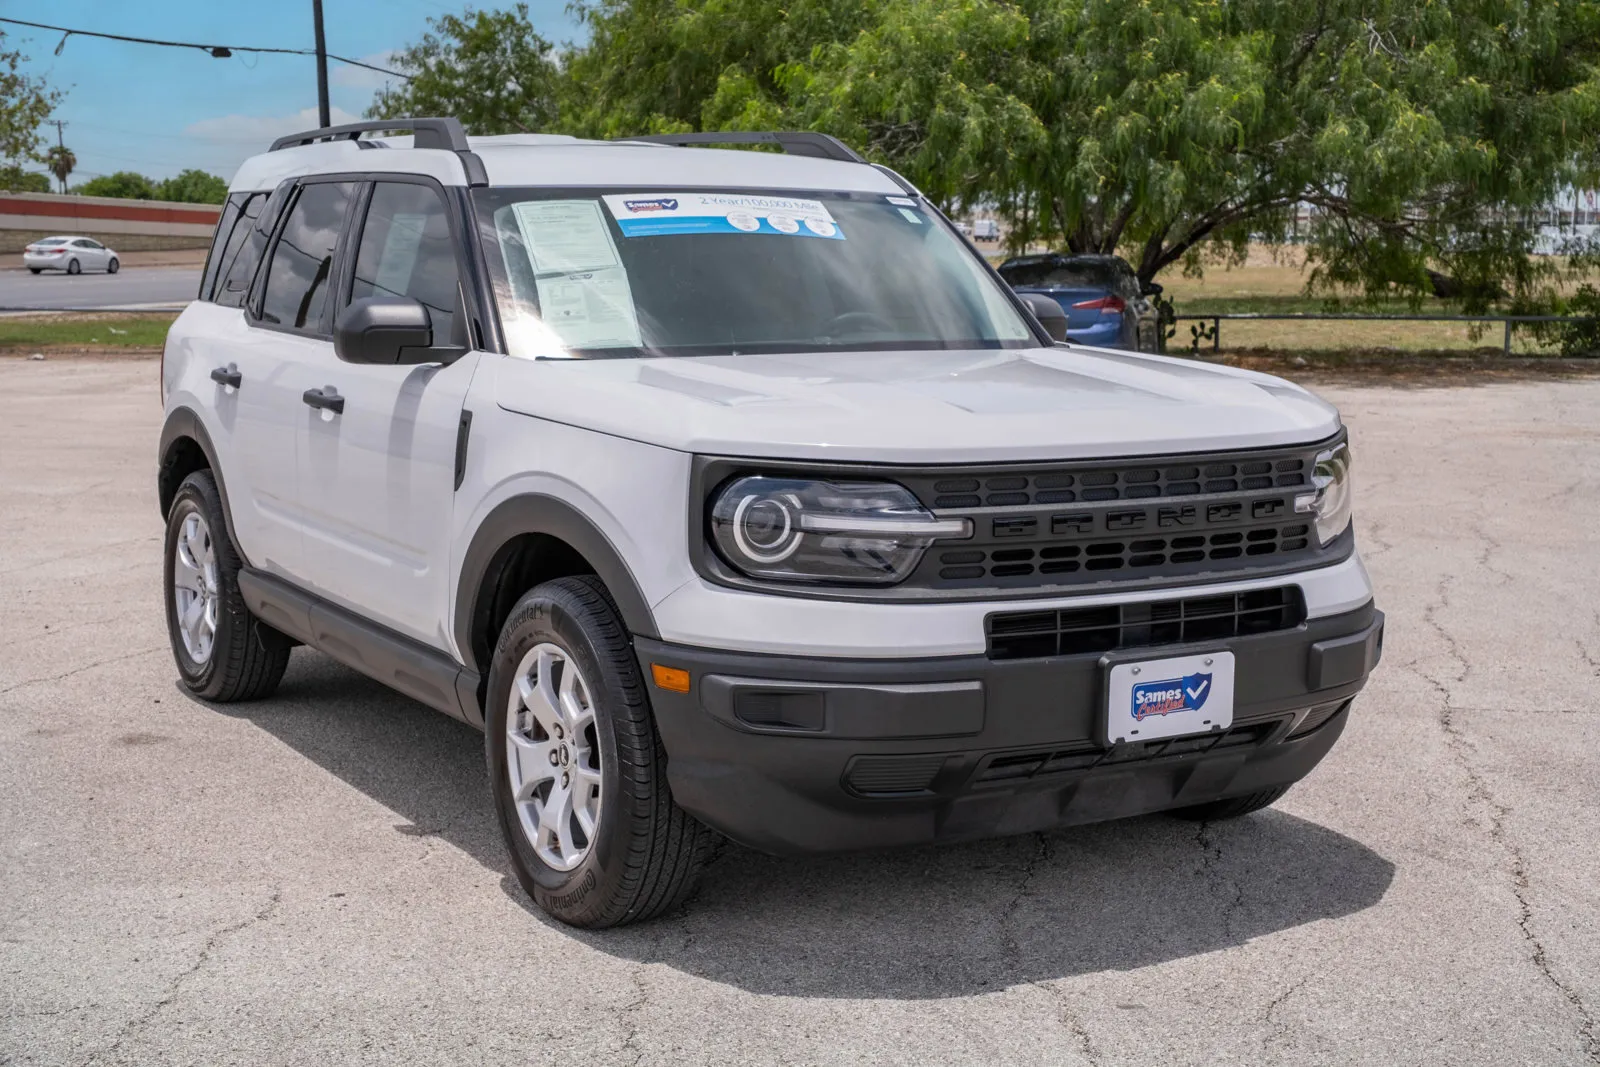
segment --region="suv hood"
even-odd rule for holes
[[[740,456],[895,463],[946,463],[1068,459],[1267,447],[1321,440],[1339,430],[1335,408],[1301,387],[1271,376],[1193,361],[1072,345],[1053,349],[830,353],[595,360],[498,360],[496,396],[508,410],[688,452]]]

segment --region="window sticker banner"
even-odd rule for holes
[[[625,238],[682,234],[739,233],[844,240],[845,236],[823,203],[816,200],[734,193],[642,193],[604,196],[605,201]]]

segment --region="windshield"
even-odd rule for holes
[[[510,353],[526,357],[584,358],[858,350],[1010,348],[1037,344],[1025,320],[969,248],[915,198],[877,194],[795,194],[733,191],[613,191],[493,188],[473,190],[494,288]]]

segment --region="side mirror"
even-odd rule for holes
[[[393,365],[438,362],[441,356],[432,350],[433,333],[429,311],[419,300],[403,297],[371,297],[354,300],[336,316],[334,330],[335,353],[342,360],[353,363]]]
[[[1055,341],[1060,342],[1065,341],[1068,327],[1068,317],[1057,301],[1045,295],[1036,293],[1018,293],[1019,298],[1024,302],[1048,335]]]
[[[1159,296],[1163,293],[1164,288],[1161,284],[1150,281],[1140,283],[1140,291],[1142,296]]]

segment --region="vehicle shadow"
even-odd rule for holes
[[[818,858],[778,859],[733,846],[726,847],[686,909],[655,922],[609,931],[576,931],[556,923],[533,905],[510,874],[491,805],[480,734],[314,653],[299,650],[275,699],[219,709],[248,720],[410,822],[397,832],[440,838],[502,876],[502,889],[534,919],[611,956],[657,963],[757,993],[830,998],[935,998],[959,996],[1090,972],[1131,969],[1224,949],[1311,922],[1352,914],[1379,902],[1394,877],[1395,865],[1355,840],[1301,818],[1271,810],[1228,823],[1198,824],[1154,817],[972,844]]]

